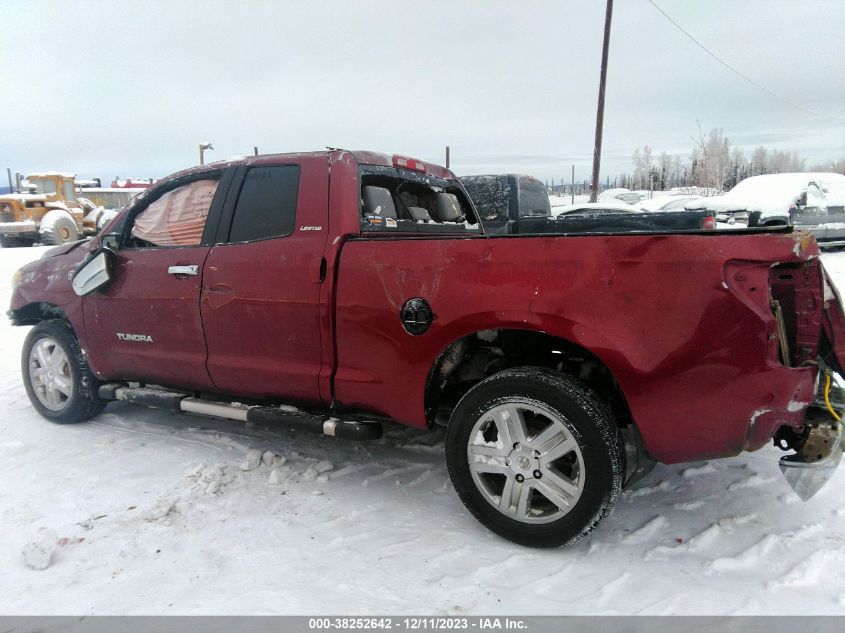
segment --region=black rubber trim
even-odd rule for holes
[[[299,431],[323,435],[324,422],[328,419],[325,416],[296,411],[287,411],[274,408],[257,406],[250,408],[247,412],[247,421],[257,424],[281,424]],[[344,422],[338,421],[335,428],[335,437],[348,440],[359,441],[377,439],[382,436],[382,426],[375,422]]]
[[[364,441],[378,439],[382,436],[383,428],[380,424],[373,422],[338,422],[335,428],[335,437],[342,439],[356,441]]]

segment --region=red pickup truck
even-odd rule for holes
[[[100,412],[109,400],[121,400],[178,411],[271,423],[352,439],[378,438],[386,418],[422,429],[446,425],[446,463],[456,491],[471,513],[496,533],[528,546],[561,546],[587,536],[611,510],[623,486],[641,476],[654,461],[672,463],[730,456],[774,442],[792,453],[782,464],[800,495],[811,495],[841,456],[841,429],[830,401],[830,377],[845,361],[845,323],[840,302],[825,277],[814,238],[791,230],[651,232],[577,235],[486,235],[473,203],[451,170],[410,158],[332,149],[325,152],[261,156],[189,169],[160,181],[138,197],[94,239],[58,247],[16,273],[10,316],[15,325],[34,325],[22,350],[22,377],[34,408],[53,422],[81,422]]]

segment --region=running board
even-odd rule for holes
[[[281,424],[300,431],[337,437],[343,439],[358,441],[377,439],[382,436],[382,425],[374,421],[343,421],[336,418],[299,411],[291,407],[278,408],[267,406],[220,402],[192,397],[188,394],[159,389],[143,387],[131,387],[115,384],[104,384],[99,389],[99,397],[105,400],[116,400],[176,412],[183,412],[223,418],[264,425],[271,424]]]

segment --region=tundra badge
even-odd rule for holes
[[[124,341],[153,343],[153,339],[151,336],[143,334],[137,334],[117,333],[116,335],[118,339]]]

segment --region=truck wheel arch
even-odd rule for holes
[[[630,409],[620,386],[610,367],[595,354],[578,343],[537,330],[510,327],[473,332],[454,340],[441,351],[429,371],[425,391],[426,416],[430,424],[438,423],[437,415],[440,404],[449,391],[464,392],[486,377],[504,369],[527,365],[552,368],[577,378],[591,387],[600,395],[611,400],[618,398],[613,413],[621,425],[632,422]]]
[[[35,325],[43,321],[50,320],[64,320],[70,324],[64,309],[57,305],[45,302],[32,302],[20,308],[10,310],[9,315],[12,322],[15,326],[31,325]]]
[[[582,346],[569,340],[536,330],[513,328],[503,328],[470,333],[450,343],[439,355],[430,369],[425,388],[425,413],[429,425],[447,425],[449,414],[463,395],[477,383],[498,372],[526,365],[552,369],[573,377],[585,384],[609,404],[611,413],[624,439],[627,462],[625,485],[630,485],[648,473],[655,462],[650,458],[623,391],[610,367],[594,353]],[[491,349],[496,349],[499,344],[504,354],[491,362]]]

